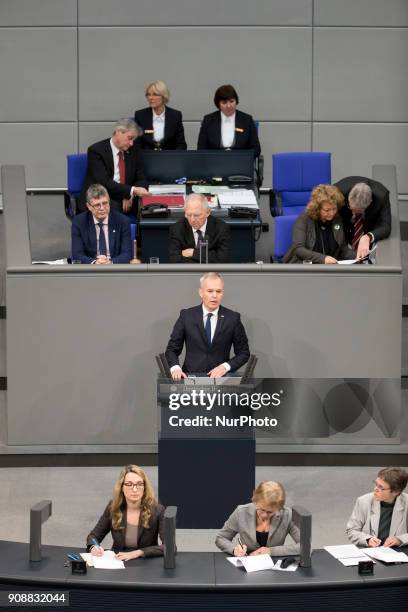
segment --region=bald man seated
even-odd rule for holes
[[[200,194],[191,194],[185,198],[184,212],[185,217],[170,227],[169,258],[170,263],[200,263],[200,241],[208,241],[208,263],[229,263],[229,244],[230,240],[229,229],[226,223],[221,219],[213,217],[206,197]]]

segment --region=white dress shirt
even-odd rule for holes
[[[114,164],[114,174],[113,179],[115,182],[120,183],[119,161],[119,155],[120,151],[113,143],[111,138],[110,140],[110,144],[112,151],[113,158]]]
[[[159,142],[164,139],[165,119],[165,110],[160,114],[156,114],[153,109],[153,121],[154,141]]]
[[[235,139],[235,121],[236,113],[235,113],[229,117],[225,116],[221,111],[221,143],[224,148],[228,148],[232,147]]]
[[[194,230],[193,228],[193,232],[195,243],[196,249],[198,245],[198,236],[197,232],[200,231],[201,231],[202,235],[202,239],[204,239],[205,235],[206,228],[207,224],[207,219],[204,224],[197,230]]]
[[[112,141],[112,139],[110,139],[110,144],[112,151],[113,158],[114,164],[114,174],[113,179],[115,182],[120,183],[119,160],[119,156],[120,150],[116,147]],[[135,186],[131,186],[130,198],[134,198],[136,195],[135,188],[136,190]]]
[[[211,341],[213,341],[214,336],[218,320],[219,307],[213,311],[207,310],[204,305],[202,305],[203,315],[203,325],[205,329],[208,314],[212,313],[212,317],[210,318],[211,334]],[[221,364],[226,370],[226,372],[229,372],[231,368],[227,361]]]

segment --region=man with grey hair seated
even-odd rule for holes
[[[72,261],[79,261],[84,264],[106,265],[111,264],[128,264],[131,258],[130,220],[125,215],[110,209],[110,201],[108,193],[104,186],[95,183],[87,189],[87,212],[76,215],[73,219],[71,228],[72,246]]]
[[[340,180],[335,185],[343,194],[345,198],[345,204],[339,212],[342,217],[346,239],[355,251],[358,258],[366,256],[374,242],[387,238],[391,231],[391,217],[389,191],[379,182],[365,177],[357,176],[350,176]]]
[[[211,216],[211,211],[207,198],[200,194],[191,194],[185,198],[184,211],[185,217],[170,227],[169,259],[171,263],[200,263],[200,242],[204,240],[208,241],[208,263],[225,263],[229,261],[229,229],[226,223],[221,219]]]
[[[146,189],[147,184],[145,180],[139,146],[133,145],[140,134],[140,129],[133,119],[124,118],[117,121],[111,138],[103,140],[88,147],[87,170],[82,192],[79,199],[78,212],[86,211],[86,191],[91,184],[101,184],[106,188],[109,194],[111,207],[120,212],[137,214],[137,198],[148,193]]]

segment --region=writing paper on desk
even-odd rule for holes
[[[362,550],[358,548],[354,545],[334,545],[324,547],[324,549],[336,559],[341,562],[345,566],[357,566],[360,561],[366,561],[370,558],[366,556]]]
[[[377,547],[373,548],[367,548],[361,549],[365,554],[374,559],[376,559],[385,563],[408,563],[408,556],[403,552],[399,552],[389,547]]]
[[[294,563],[283,569],[281,566],[282,559],[278,559],[276,563],[274,563],[269,555],[255,555],[257,556],[233,557],[227,557],[227,560],[236,567],[244,567],[248,573],[256,571],[265,570],[289,571],[294,571],[298,568],[298,563]]]
[[[252,190],[240,189],[242,190],[234,189],[229,189],[228,191],[224,191],[218,194],[218,201],[221,208],[228,208],[232,206],[244,206],[250,208],[258,209],[259,207],[254,191]]]
[[[356,263],[359,263],[366,260],[376,249],[377,248],[377,244],[375,244],[372,249],[368,252],[367,256],[356,259],[344,260],[339,260],[337,263],[341,265],[352,265]]]
[[[82,558],[87,561],[91,561],[94,568],[99,569],[125,569],[124,562],[116,558],[114,551],[109,550],[104,552],[103,556],[96,556],[89,553],[81,554]],[[87,558],[90,557],[90,559]]]
[[[229,187],[224,185],[225,186],[209,185],[193,185],[192,187],[192,191],[193,193],[202,194],[206,194],[217,195],[222,192],[230,190],[229,189]]]
[[[243,566],[248,573],[258,571],[270,569],[274,569],[274,564],[270,556],[265,554],[266,555],[260,555],[240,557],[227,557],[227,560],[237,567]]]

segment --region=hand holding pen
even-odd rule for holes
[[[247,552],[247,546],[243,544],[241,539],[239,535],[238,537],[238,543],[235,547],[233,553],[235,557],[239,557],[246,556]]]
[[[92,546],[90,550],[90,553],[94,556],[102,556],[104,553],[104,549],[103,549],[95,538],[92,538],[91,540]]]

